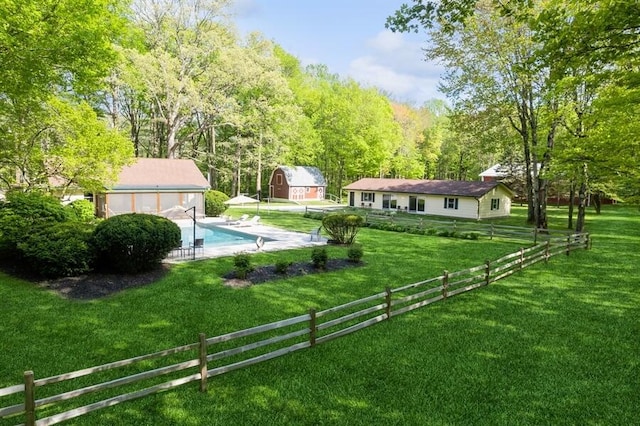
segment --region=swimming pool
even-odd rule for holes
[[[244,244],[255,243],[257,236],[238,231],[225,226],[218,226],[207,224],[197,224],[195,238],[204,238],[205,247],[222,246],[237,245]],[[187,246],[193,243],[193,226],[181,227],[181,237],[183,246]],[[264,241],[271,241],[268,238],[264,238]]]

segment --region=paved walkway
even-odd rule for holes
[[[238,253],[255,253],[261,251],[274,251],[314,246],[326,245],[327,239],[321,236],[319,242],[315,239],[311,242],[310,229],[308,233],[295,232],[260,224],[239,227],[231,225],[225,225],[224,219],[218,218],[207,218],[202,220],[198,220],[198,223],[214,224],[218,224],[222,226],[229,226],[230,228],[256,237],[256,241],[249,244],[240,244],[225,246],[220,246],[208,247],[205,245],[203,250],[198,249],[195,254],[195,259],[214,258],[219,257],[232,256]],[[182,253],[172,253],[164,261],[168,263],[178,263],[186,261],[193,260],[194,252],[186,252]],[[192,226],[192,220],[176,220],[175,222],[182,228]],[[261,247],[258,247],[258,237],[262,237],[269,240],[264,242]]]

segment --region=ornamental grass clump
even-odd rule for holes
[[[359,230],[365,224],[364,217],[352,214],[334,213],[328,215],[323,218],[322,223],[324,228],[330,237],[335,243],[342,244],[352,244]]]

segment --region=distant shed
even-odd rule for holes
[[[294,201],[324,200],[326,192],[326,181],[320,170],[316,167],[310,166],[278,166],[272,173],[269,183],[269,197],[275,199],[280,199]]]

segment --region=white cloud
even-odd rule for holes
[[[382,31],[368,41],[369,51],[367,55],[358,57],[350,62],[348,73],[352,78],[365,84],[377,87],[392,94],[401,101],[408,101],[420,105],[430,99],[444,97],[437,89],[438,83],[443,68],[435,64],[424,60],[423,44],[419,39],[409,40],[406,35],[393,33],[389,31]]]
[[[372,39],[368,40],[367,44],[375,50],[382,51],[393,52],[403,48],[405,44],[402,34],[398,33],[394,33],[390,31],[381,31]]]
[[[351,61],[349,69],[349,74],[356,80],[365,85],[374,86],[379,88],[388,93],[399,101],[407,101],[415,104],[419,106],[429,99],[444,97],[437,90],[438,78],[428,77],[422,77],[405,73],[398,72],[390,67],[377,63],[375,57],[361,57]]]

